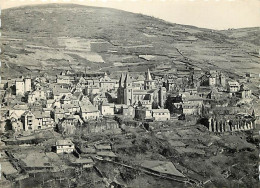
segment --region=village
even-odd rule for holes
[[[231,77],[221,70],[203,70],[185,65],[181,67],[161,70],[156,69],[148,70],[144,73],[123,71],[117,72],[89,72],[85,71],[77,72],[66,70],[54,76],[47,73],[39,75],[26,75],[18,78],[1,80],[1,148],[1,152],[3,185],[12,183],[26,186],[24,179],[37,176],[42,181],[29,183],[45,185],[55,183],[68,187],[79,185],[118,186],[126,185],[128,181],[126,174],[133,170],[146,175],[173,181],[178,185],[178,183],[187,185],[192,184],[200,185],[208,183],[203,175],[189,172],[188,168],[169,160],[159,160],[161,156],[167,157],[169,148],[162,151],[159,157],[144,157],[139,154],[135,154],[137,159],[133,162],[130,154],[126,154],[133,144],[139,144],[138,148],[142,154],[143,143],[138,138],[145,138],[155,134],[157,139],[166,139],[180,155],[188,153],[199,155],[208,155],[204,152],[205,147],[190,148],[187,139],[201,138],[196,131],[200,131],[209,135],[224,136],[228,138],[237,134],[257,131],[259,126],[259,109],[255,109],[253,104],[258,103],[259,99],[247,85],[251,79],[259,81],[260,75],[247,74],[243,77]],[[123,169],[124,173],[115,171],[113,179],[103,172],[108,171],[110,167],[105,165],[116,165]],[[211,146],[210,138],[200,141],[206,146]],[[88,179],[97,181],[86,182]],[[42,172],[52,172],[48,175]],[[173,137],[179,137],[176,141]],[[254,150],[251,146],[245,146]]]

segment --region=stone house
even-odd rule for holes
[[[100,110],[101,115],[105,116],[110,115],[114,115],[114,104],[103,102],[100,106],[99,108]]]
[[[80,114],[82,118],[84,121],[91,120],[95,120],[99,118],[100,113],[98,109],[92,105],[90,104],[82,106],[80,108]]]
[[[153,117],[155,121],[165,121],[170,120],[170,113],[168,109],[153,109],[151,110],[152,112],[152,117]]]
[[[54,109],[53,116],[54,114],[54,119],[55,123],[57,123],[66,116],[65,115],[64,109],[59,108],[55,108],[57,109]]]
[[[24,130],[27,131],[29,130],[32,131],[39,128],[36,126],[38,125],[34,115],[31,111],[26,111],[23,115],[22,113],[21,120],[22,121]]]
[[[75,147],[71,140],[57,140],[56,145],[56,152],[57,154],[64,153],[72,153],[74,151]]]
[[[236,81],[229,81],[227,87],[229,93],[235,93],[239,91],[240,89],[240,84]]]

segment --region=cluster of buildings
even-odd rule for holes
[[[94,158],[100,160],[115,160],[117,157],[115,153],[112,150],[111,144],[105,143],[103,143],[88,145],[81,144],[80,146],[76,147],[73,142],[69,139],[63,139],[61,140],[57,140],[55,144],[55,150],[57,154],[69,153],[73,153],[80,159],[86,160],[87,159],[93,161]],[[84,163],[86,163],[85,160]]]
[[[122,72],[118,78],[111,78],[105,73],[73,73],[69,71],[64,71],[55,76],[49,76],[46,73],[40,77],[32,78],[28,76],[15,79],[4,80],[1,84],[2,113],[1,128],[7,130],[13,129],[15,132],[24,131],[32,131],[40,129],[45,129],[57,127],[62,132],[68,134],[75,133],[76,128],[80,126],[88,126],[89,132],[97,132],[109,129],[117,129],[119,125],[112,121],[115,115],[117,115],[140,121],[168,121],[175,116],[182,120],[186,116],[202,116],[207,110],[209,111],[215,107],[224,107],[229,105],[228,98],[237,97],[241,99],[250,99],[252,96],[251,90],[247,88],[245,84],[241,84],[235,80],[231,80],[224,74],[220,71],[212,70],[205,72],[199,69],[187,67],[173,71],[162,73],[154,71],[152,75],[149,69],[144,75],[136,75],[126,72]]]
[[[149,119],[161,121],[170,120],[170,114],[168,109],[164,109],[164,104],[167,98],[166,88],[157,84],[152,78],[150,71],[148,70],[145,77],[143,76],[138,79],[131,77],[129,73],[122,73],[119,80],[109,78],[106,73],[94,75],[74,74],[68,71],[63,72],[55,77],[51,77],[46,74],[40,77],[33,78],[29,77],[22,77],[13,80],[9,79],[2,83],[2,111],[1,128],[7,130],[14,130],[15,132],[24,131],[32,131],[40,129],[45,129],[57,127],[68,134],[74,133],[77,127],[88,124],[90,132],[97,132],[106,129],[115,129],[119,127],[113,121],[114,115],[122,115],[131,118]],[[138,115],[143,114],[144,111],[148,116]],[[90,122],[104,122],[98,124]],[[102,127],[99,130],[98,126]]]

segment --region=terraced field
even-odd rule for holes
[[[52,4],[48,5],[31,6],[8,9],[2,11],[2,23],[3,27],[2,36],[2,47],[3,51],[2,58],[2,75],[9,76],[25,73],[26,72],[31,74],[40,71],[47,71],[55,73],[55,68],[81,70],[87,67],[94,71],[99,70],[102,62],[102,67],[111,67],[115,64],[132,71],[136,70],[136,64],[153,67],[162,63],[169,63],[173,66],[183,61],[194,66],[205,69],[218,68],[223,69],[227,72],[234,72],[239,75],[249,71],[255,73],[260,71],[259,52],[259,41],[257,40],[260,36],[259,28],[252,28],[222,31],[218,31],[170,23],[162,20],[147,16],[113,9],[105,8],[90,7],[78,5],[68,5]]]

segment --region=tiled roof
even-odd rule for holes
[[[114,153],[110,151],[103,151],[101,152],[97,152],[97,155],[100,156],[114,157],[116,157],[115,153]]]
[[[88,106],[83,106],[81,107],[81,111],[87,113],[96,112],[99,110],[97,108],[92,105],[86,105]]]
[[[110,145],[105,145],[101,144],[103,145],[99,144],[101,145],[96,145],[95,148],[99,150],[111,150],[112,149]]]
[[[21,104],[18,104],[12,107],[13,110],[28,110],[28,106],[25,104],[19,105]]]
[[[153,112],[158,113],[169,113],[169,110],[167,109],[152,109]]]
[[[62,146],[65,145],[73,145],[72,141],[70,140],[57,140],[56,145]]]
[[[42,114],[42,112],[40,111],[34,111],[32,112],[37,120],[38,119],[39,119],[43,117]]]

